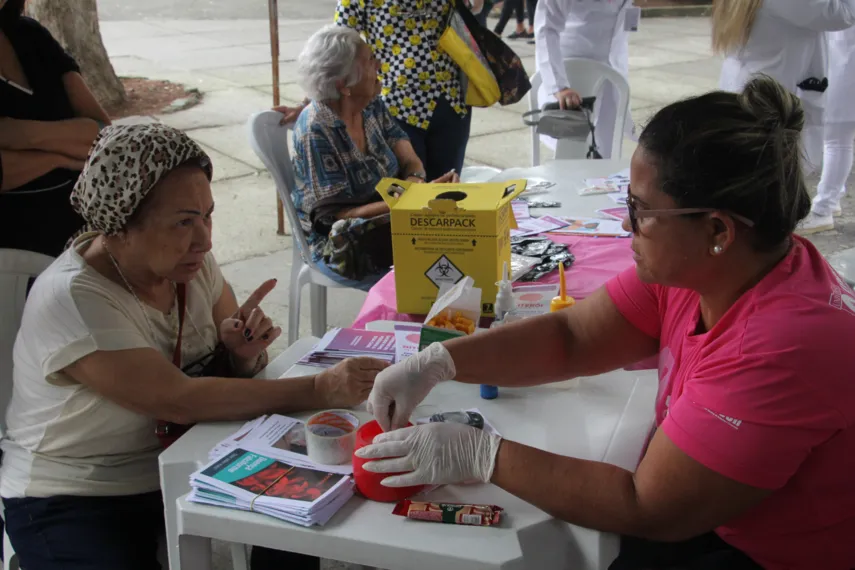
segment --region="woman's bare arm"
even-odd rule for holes
[[[376,375],[386,364],[372,359],[352,359],[312,376],[275,380],[212,377],[190,378],[154,349],[146,348],[114,351],[97,351],[88,355],[63,370],[72,378],[120,406],[150,417],[183,424],[205,421],[249,419],[265,413],[282,413],[323,408],[352,406],[366,399]]]
[[[708,532],[745,512],[768,496],[771,491],[749,486],[720,475],[688,456],[660,431],[655,436],[636,473],[609,464],[561,456],[510,441],[502,441],[491,482],[560,519],[586,528],[662,541],[681,541]]]
[[[398,160],[399,166],[399,177],[405,179],[414,173],[420,173],[424,176],[424,167],[422,163],[409,140],[403,139],[396,142],[392,149]]]
[[[57,168],[66,168],[70,170],[82,170],[85,161],[71,158],[61,154],[28,150],[19,151],[11,150],[0,150],[0,172],[2,172],[2,180],[0,180],[0,192],[15,189],[52,171]]]
[[[76,72],[67,72],[62,78],[65,89],[73,110],[77,116],[92,119],[104,126],[112,124],[109,116],[94,96],[82,76]]]
[[[100,127],[94,119],[86,118],[77,118],[60,121],[41,121],[21,120],[9,118],[0,118],[0,150],[11,150],[15,151],[32,150],[62,154],[69,157],[81,160],[85,160],[92,145],[99,132]]]
[[[535,385],[582,376],[590,376],[627,366],[657,353],[659,341],[646,335],[629,323],[619,312],[604,289],[600,289],[571,308],[544,316],[526,319],[471,336],[458,338],[444,343],[453,358],[457,372],[455,379],[463,383],[481,384],[487,379],[495,386],[520,386]]]

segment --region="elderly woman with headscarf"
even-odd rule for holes
[[[354,29],[331,25],[316,32],[308,41],[299,58],[301,81],[311,100],[297,120],[294,129],[295,169],[297,187],[292,196],[314,257],[323,271],[336,280],[358,281],[349,285],[368,288],[391,267],[391,237],[388,220],[389,208],[374,188],[384,176],[424,183],[427,175],[407,135],[396,122],[380,97],[379,65],[371,49]],[[433,182],[454,182],[460,180],[452,170]]]
[[[313,376],[277,381],[251,379],[267,362],[266,349],[281,332],[258,305],[276,284],[268,280],[240,307],[211,253],[213,201],[210,184],[213,165],[202,149],[182,132],[163,125],[107,127],[98,138],[72,195],[73,205],[93,230],[82,235],[37,279],[29,296],[14,351],[14,393],[7,415],[7,433],[3,443],[2,488],[8,533],[24,567],[31,570],[74,569],[128,570],[157,568],[156,543],[164,525],[157,458],[163,447],[156,434],[157,423],[190,424],[201,421],[246,419],[270,412],[355,405],[365,399],[383,362],[358,358]]]

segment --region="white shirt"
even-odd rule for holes
[[[829,59],[829,69],[828,73],[829,87],[826,93],[826,110],[825,117],[826,123],[855,122],[855,103],[853,103],[853,93],[855,93],[855,26],[846,30],[828,33]]]
[[[806,112],[807,125],[822,125],[822,112],[825,105],[825,95],[815,91],[802,91],[796,86],[809,77],[820,79],[827,77],[827,53],[825,32],[845,29],[855,24],[855,0],[765,0],[758,10],[748,41],[742,49],[726,58],[722,68],[720,88],[727,91],[739,92],[755,73],[764,73],[779,81],[784,87],[801,98]]]
[[[76,240],[36,281],[29,294],[13,353],[13,395],[7,414],[7,432],[2,443],[3,455],[0,495],[9,498],[67,495],[109,496],[138,494],[159,489],[157,457],[162,450],[154,433],[157,420],[123,408],[64,374],[63,369],[95,351],[155,348],[171,361],[177,337],[177,310],[168,316],[145,304],[144,311],[128,291],[94,270],[79,253],[96,235],[87,233]],[[217,331],[211,311],[223,288],[223,278],[212,254],[207,254],[203,268],[187,286],[187,308],[182,343],[182,364],[189,364],[209,353],[217,344]]]
[[[609,65],[627,77],[628,73],[628,32],[625,25],[626,10],[632,6],[631,0],[540,0],[536,8],[534,24],[536,40],[536,68],[540,72],[545,93],[551,95],[564,88],[572,87],[572,78],[567,78],[562,60],[571,57],[589,58]]]

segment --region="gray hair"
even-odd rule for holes
[[[335,83],[342,80],[348,88],[361,80],[360,68],[355,64],[359,47],[365,45],[359,33],[352,29],[334,24],[330,24],[319,30],[309,38],[298,59],[298,70],[301,85],[310,99],[318,101],[337,100],[341,97]]]

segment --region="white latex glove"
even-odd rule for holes
[[[473,427],[457,423],[433,423],[401,429],[376,436],[373,444],[357,450],[355,455],[367,459],[382,459],[364,463],[365,470],[377,473],[403,473],[383,479],[381,484],[388,487],[401,487],[419,485],[438,485],[474,481],[489,482],[492,476],[498,451],[502,438]]]
[[[434,343],[421,352],[382,371],[376,378],[367,403],[367,410],[371,413],[385,432],[406,426],[413,411],[439,382],[453,379],[457,371],[449,351],[441,343]]]

